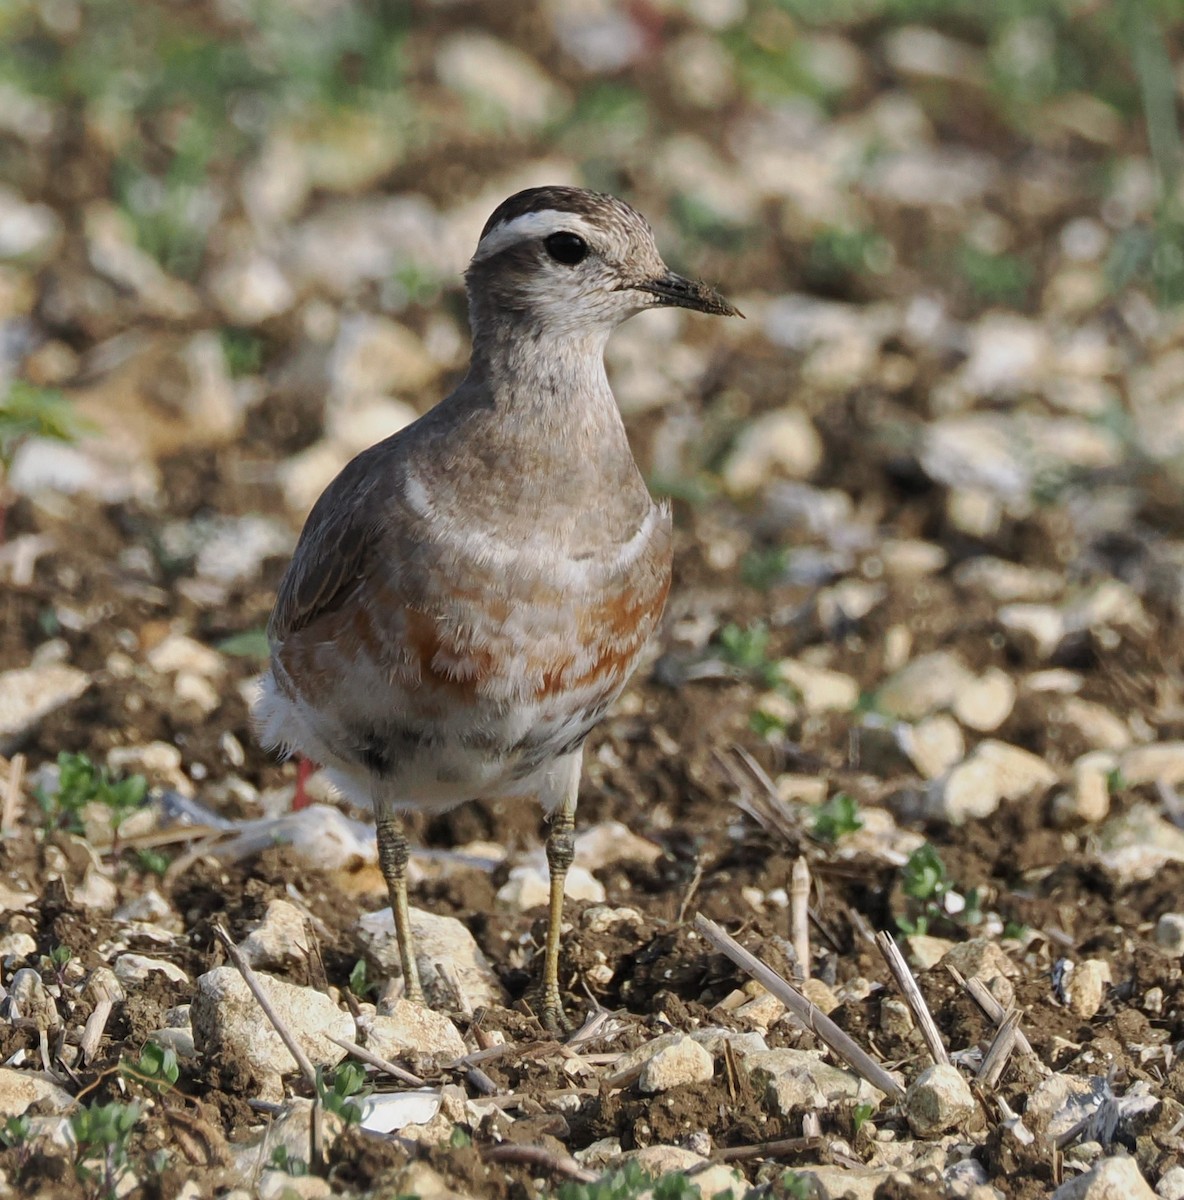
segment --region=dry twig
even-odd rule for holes
[[[279,1016],[256,975],[225,929],[219,924],[214,924],[213,931],[226,950],[228,955],[267,1018],[293,1057],[306,1081],[316,1091],[316,1071],[311,1062],[287,1026]]]
[[[568,1155],[554,1153],[541,1146],[521,1145],[508,1142],[481,1148],[481,1156],[487,1162],[522,1164],[565,1176],[582,1183],[592,1183],[598,1178],[597,1174],[583,1167],[573,1158]]]
[[[1017,1043],[1018,1027],[1021,1013],[1014,1009],[1006,1015],[985,1055],[975,1080],[986,1089],[994,1089],[998,1082]]]
[[[4,795],[2,811],[0,815],[0,835],[7,835],[15,831],[16,824],[21,812],[21,792],[26,760],[24,754],[16,753],[10,761]]]
[[[784,1155],[808,1152],[819,1148],[823,1142],[819,1137],[800,1137],[773,1140],[765,1142],[719,1149],[712,1157],[717,1162],[732,1162],[767,1157],[779,1157]]]
[[[891,935],[884,930],[876,934],[876,944],[913,1015],[935,1064],[950,1065],[950,1060],[939,1031],[915,978]]]
[[[347,1039],[326,1035],[335,1044],[345,1049],[357,1059],[380,1070],[413,1087],[426,1087],[426,1081],[371,1051]]]
[[[956,982],[964,989],[983,1014],[998,1026],[1007,1018],[1007,1012],[1003,1006],[990,991],[982,979],[976,976],[966,978],[954,967],[947,965],[947,969]],[[1015,1039],[1016,1047],[1035,1061],[1043,1074],[1050,1073],[1049,1069],[1039,1058],[1022,1030],[1017,1027]]]
[[[776,997],[810,1030],[867,1082],[895,1100],[903,1099],[905,1089],[887,1070],[873,1059],[827,1016],[778,974],[741,946],[716,923],[699,914],[695,919],[695,926],[709,942],[754,978]]]
[[[792,867],[789,893],[791,942],[794,949],[802,979],[809,979],[811,975],[811,957],[809,927],[809,899],[811,883],[809,865],[804,857],[800,856],[795,859]]]

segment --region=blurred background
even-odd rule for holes
[[[621,194],[649,217],[670,265],[714,283],[747,314],[743,323],[655,311],[625,324],[609,344],[609,371],[644,474],[675,508],[675,587],[650,659],[588,744],[580,810],[585,901],[626,906],[624,933],[583,928],[564,954],[604,1003],[687,1026],[732,988],[681,924],[697,907],[784,948],[789,858],[810,857],[821,924],[814,967],[848,1004],[841,1018],[899,1062],[921,1062],[917,1046],[859,1005],[884,971],[866,948],[869,929],[897,929],[932,964],[955,942],[985,935],[1006,947],[1029,1034],[1045,1062],[1118,1081],[1150,1080],[1164,1095],[1162,1169],[1178,1158],[1183,1079],[1166,1043],[1183,1036],[1178,996],[1184,854],[1184,236],[1180,117],[1184,88],[1184,6],[1177,0],[282,0],[4,0],[0,5],[0,623],[0,862],[25,908],[22,954],[75,953],[91,970],[146,911],[170,929],[151,942],[195,977],[219,959],[209,914],[245,929],[276,896],[303,897],[319,916],[329,980],[354,986],[358,914],[385,903],[368,829],[336,842],[311,822],[297,846],[230,848],[213,867],[164,824],[162,793],[217,825],[285,813],[295,774],[256,747],[247,710],[275,590],[308,507],[344,463],[445,396],[468,361],[462,272],[488,214],[523,186],[572,182]],[[473,805],[416,825],[415,902],[466,920],[514,1000],[527,987],[537,896],[515,883],[541,822],[535,807]],[[1084,1008],[1050,989],[1064,954],[1090,955],[1116,986]],[[735,1138],[734,1095],[720,1082],[677,1132],[709,1119],[719,1146]],[[600,1125],[572,1122],[573,1151],[614,1130],[627,1140],[648,1109],[620,1106]],[[128,1029],[128,1053],[193,988],[174,980]],[[977,1042],[983,1025],[952,1018],[944,973],[939,996],[952,1050]],[[226,1075],[225,1128],[242,1119],[243,1077]],[[35,910],[32,900],[55,874],[75,890]],[[498,1082],[553,1088],[528,1062]],[[1044,1161],[1031,1167],[1028,1195],[1050,1194]],[[97,951],[96,913],[120,930]]]

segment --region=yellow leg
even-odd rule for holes
[[[552,817],[546,848],[550,879],[549,915],[540,992],[540,1017],[545,1028],[554,1033],[566,1032],[571,1027],[563,1012],[558,983],[558,970],[566,875],[574,857],[574,804],[566,800]]]
[[[379,864],[387,885],[394,923],[406,998],[423,1004],[424,998],[415,957],[409,915],[407,884],[407,871],[409,848],[401,819],[393,813],[379,810],[376,821]]]

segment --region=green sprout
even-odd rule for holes
[[[767,687],[774,687],[782,682],[776,662],[769,658],[769,635],[767,627],[761,622],[755,622],[751,625],[743,628],[733,623],[724,626],[719,633],[719,646],[723,660],[742,674],[757,679]]]
[[[839,792],[815,809],[814,816],[813,835],[820,841],[831,843],[837,842],[842,836],[856,832],[863,827],[864,822],[859,813],[858,801],[845,792]]]
[[[332,1084],[326,1080],[322,1068],[317,1068],[316,1090],[325,1111],[338,1115],[347,1125],[360,1123],[362,1116],[361,1102],[369,1095],[371,1089],[367,1087],[365,1071],[361,1066],[351,1061],[346,1061],[341,1064],[333,1074]]]
[[[121,825],[132,813],[144,805],[147,793],[147,782],[143,775],[135,774],[116,780],[104,769],[96,767],[86,755],[61,752],[58,756],[59,779],[55,790],[38,787],[35,796],[44,816],[43,828],[47,833],[61,828],[74,833],[85,832],[81,814],[88,804],[95,802],[108,807],[113,833],[117,839]]]
[[[172,1089],[178,1081],[180,1073],[176,1052],[170,1047],[163,1047],[153,1042],[148,1042],[143,1047],[137,1060],[133,1062],[127,1059],[121,1060],[120,1071],[125,1077],[140,1083],[151,1091],[161,1095]]]
[[[116,1196],[120,1182],[128,1166],[128,1150],[131,1134],[142,1113],[138,1104],[109,1103],[81,1109],[70,1120],[76,1143],[75,1170],[78,1180],[95,1188],[95,1194],[110,1197]]]

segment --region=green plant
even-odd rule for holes
[[[993,254],[965,242],[958,250],[957,261],[958,269],[974,297],[984,304],[1019,308],[1025,301],[1034,281],[1034,272],[1030,263],[1019,256],[1004,253]]]
[[[790,551],[782,546],[766,549],[755,549],[748,552],[741,563],[741,579],[744,584],[761,591],[766,591],[782,580],[785,575],[790,557]]]
[[[868,1103],[862,1103],[855,1106],[853,1113],[853,1132],[857,1135],[864,1124],[870,1119],[874,1112],[874,1106]]]
[[[141,869],[147,873],[163,876],[169,868],[171,861],[167,855],[157,850],[144,848],[137,848],[136,853],[136,860]]]
[[[176,1052],[170,1047],[163,1047],[153,1042],[147,1042],[142,1048],[138,1059],[134,1062],[127,1059],[121,1060],[120,1071],[125,1077],[140,1083],[151,1091],[162,1094],[172,1089],[178,1081],[180,1073]]]
[[[309,1175],[308,1161],[290,1155],[287,1147],[281,1143],[274,1146],[269,1157],[268,1166],[291,1176],[298,1177]]]
[[[699,1200],[699,1189],[693,1179],[680,1172],[670,1172],[656,1179],[634,1162],[630,1162],[620,1169],[588,1183],[567,1182],[558,1188],[556,1200],[637,1200],[648,1192],[656,1200]]]
[[[15,1152],[17,1175],[21,1172],[26,1164],[31,1150],[31,1120],[26,1114],[8,1117],[0,1129],[0,1145]]]
[[[351,992],[360,999],[364,999],[370,994],[375,993],[379,990],[380,982],[370,978],[368,965],[365,959],[358,959],[351,971],[348,981]]]
[[[742,674],[756,679],[768,687],[775,687],[782,683],[776,662],[769,659],[769,635],[767,627],[761,622],[756,622],[744,628],[730,622],[719,631],[719,647],[723,660]]]
[[[65,986],[65,974],[66,968],[73,958],[73,952],[69,946],[58,944],[51,948],[47,957],[59,988]]]
[[[96,767],[86,755],[60,752],[57,761],[59,770],[57,787],[52,791],[39,787],[34,794],[44,816],[44,828],[47,832],[61,828],[77,833],[83,832],[82,811],[92,801],[108,807],[113,832],[117,838],[121,826],[130,814],[143,806],[147,793],[147,783],[143,775],[135,774],[116,780],[104,769]]]
[[[75,1171],[80,1182],[91,1185],[96,1195],[115,1197],[121,1179],[128,1166],[128,1150],[131,1134],[141,1114],[139,1104],[110,1103],[81,1109],[70,1120],[76,1142]]]
[[[218,651],[229,656],[266,661],[270,655],[270,648],[265,628],[259,627],[231,635],[217,644]]]
[[[473,1144],[471,1136],[468,1131],[459,1125],[455,1125],[451,1131],[449,1139],[449,1146],[453,1149],[464,1149],[469,1147]]]
[[[366,1084],[365,1070],[353,1061],[345,1061],[335,1070],[331,1084],[326,1080],[322,1069],[318,1068],[316,1078],[316,1090],[324,1109],[339,1116],[347,1124],[358,1124],[362,1116],[361,1101],[367,1097],[371,1090]]]
[[[911,854],[903,869],[902,889],[911,902],[907,914],[897,917],[897,926],[905,934],[927,934],[936,923],[946,922],[962,927],[977,925],[982,920],[981,899],[977,889],[973,888],[961,893],[950,878],[941,857],[931,844],[925,843]]]
[[[46,438],[69,443],[74,442],[86,432],[86,424],[79,419],[71,402],[59,390],[35,386],[22,380],[14,380],[8,386],[8,390],[0,404],[0,464],[7,470],[19,445],[30,437]]]
[[[813,834],[820,841],[831,843],[838,841],[842,836],[856,832],[863,827],[864,822],[859,813],[858,802],[846,792],[839,792],[815,809],[814,815]]]
[[[231,376],[235,378],[257,374],[263,365],[264,344],[261,338],[248,330],[225,326],[220,332],[220,341],[227,368]]]

